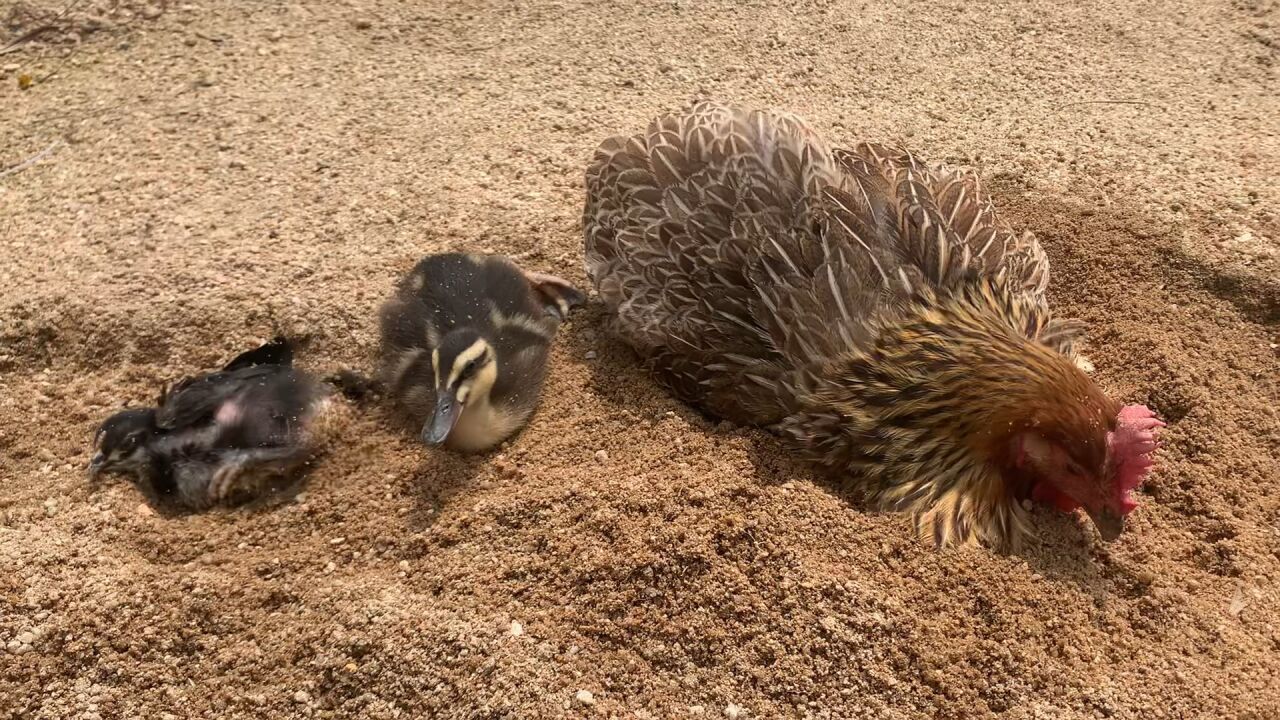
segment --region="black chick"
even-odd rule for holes
[[[450,253],[430,256],[417,263],[381,311],[382,357],[382,386],[420,426],[423,442],[466,452],[491,448],[523,427],[538,404],[550,346],[560,325],[572,309],[585,302],[585,296],[562,279],[549,275],[525,272],[507,257]]]
[[[311,376],[292,367],[292,344],[282,337],[271,342],[237,357],[220,371],[183,379],[162,393],[158,407],[123,410],[104,421],[94,437],[95,454],[90,465],[90,478],[95,480],[104,472],[131,474],[144,489],[195,511],[217,504],[246,499],[261,491],[269,481],[288,478],[317,452],[317,424],[328,409],[328,392]]]

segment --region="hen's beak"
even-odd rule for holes
[[[1111,542],[1117,539],[1123,532],[1125,528],[1125,522],[1123,516],[1108,508],[1104,507],[1096,511],[1089,511],[1089,515],[1094,523],[1102,539],[1106,542]]]
[[[457,422],[462,412],[464,405],[457,397],[453,390],[445,389],[439,389],[437,403],[432,418],[424,425],[421,435],[423,441],[430,445],[438,445],[445,441]]]
[[[93,456],[89,465],[89,478],[90,482],[96,482],[105,468],[106,460],[104,453],[98,452]]]

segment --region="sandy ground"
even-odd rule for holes
[[[58,19],[61,3],[0,4],[0,47],[45,23],[56,28],[0,57],[0,172],[57,143],[39,162],[0,177],[0,651],[0,718],[687,718],[1272,718],[1280,716],[1280,361],[1280,182],[1280,4],[1274,1],[1015,2],[996,12],[972,2],[640,3],[379,2],[251,3],[209,0],[155,6],[88,0]],[[1054,262],[1056,306],[1091,323],[1090,354],[1109,393],[1155,407],[1170,423],[1160,465],[1123,540],[1104,547],[1081,519],[1040,514],[1041,542],[1021,555],[929,550],[913,540],[905,517],[868,513],[788,459],[764,433],[713,426],[657,389],[622,346],[601,334],[598,306],[577,315],[559,338],[542,408],[529,429],[501,451],[473,459],[428,452],[377,412],[352,412],[347,437],[309,474],[303,494],[254,507],[175,517],[154,513],[127,482],[89,488],[84,470],[92,427],[117,405],[147,401],[164,380],[216,365],[280,328],[312,340],[302,364],[320,371],[370,363],[376,344],[375,309],[399,275],[424,253],[456,249],[500,251],[581,283],[581,172],[598,141],[698,95],[797,110],[834,141],[897,140],[931,158],[978,166],[1009,218],[1039,235]]]

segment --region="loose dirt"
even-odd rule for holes
[[[0,55],[0,174],[53,145],[40,159],[0,180],[0,718],[982,718],[1270,718],[1280,716],[1280,259],[1279,4],[1266,0],[967,3],[505,2],[137,3],[90,0],[71,9],[43,1],[0,5],[0,48],[45,24],[53,28]],[[906,517],[868,512],[794,463],[767,434],[711,423],[658,390],[624,347],[602,334],[597,304],[576,315],[558,340],[542,407],[527,431],[489,456],[460,457],[428,451],[377,410],[351,410],[347,435],[308,475],[300,495],[186,517],[157,512],[125,481],[89,487],[84,470],[93,426],[121,404],[150,401],[161,382],[216,365],[281,329],[310,339],[301,363],[320,372],[372,363],[376,307],[419,256],[441,250],[497,251],[584,284],[579,221],[583,169],[598,142],[698,96],[792,109],[838,144],[865,138],[900,142],[929,158],[977,166],[1007,217],[1040,237],[1053,260],[1055,307],[1090,324],[1088,353],[1109,393],[1154,407],[1170,422],[1159,466],[1123,539],[1104,547],[1083,519],[1039,513],[1040,541],[1022,555],[932,550],[914,540]]]

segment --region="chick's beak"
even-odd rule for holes
[[[1096,527],[1102,539],[1106,542],[1111,542],[1117,539],[1123,532],[1125,528],[1124,517],[1111,508],[1105,507],[1098,510],[1089,510],[1089,515]]]
[[[105,468],[106,462],[105,455],[101,452],[97,452],[92,458],[89,467],[89,478],[90,482],[96,482]]]
[[[423,441],[430,445],[438,445],[445,441],[460,417],[464,406],[462,401],[457,398],[455,391],[448,389],[439,389],[437,403],[432,418],[424,425],[421,435]]]

